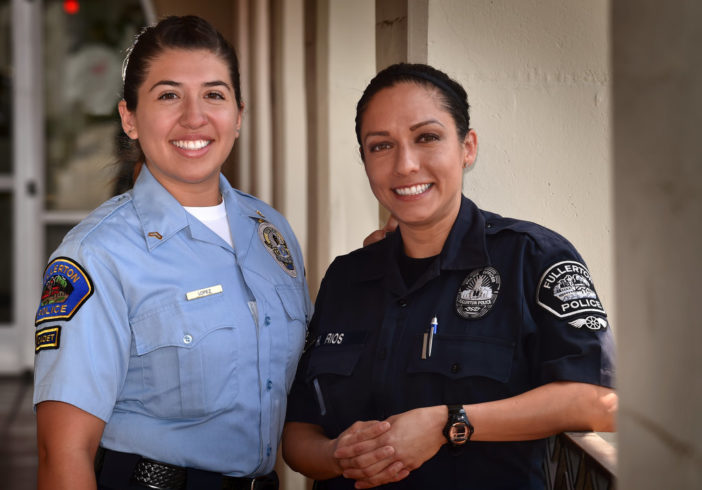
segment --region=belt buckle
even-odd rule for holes
[[[186,486],[187,473],[185,469],[180,467],[155,461],[145,458],[141,458],[136,464],[130,480],[133,483],[157,490],[183,490]]]

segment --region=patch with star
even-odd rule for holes
[[[293,259],[285,240],[281,233],[269,222],[259,219],[258,234],[266,249],[285,272],[292,277],[296,277],[297,273]]]
[[[537,289],[537,303],[558,318],[565,318],[577,315],[582,317],[584,313],[598,314],[606,317],[606,313],[596,293],[590,273],[584,265],[576,261],[561,261],[548,268],[541,277]]]
[[[35,334],[35,354],[38,354],[42,350],[58,349],[60,345],[61,326],[51,326],[37,331]]]
[[[51,262],[44,271],[43,282],[40,304],[35,317],[35,326],[50,320],[62,320],[67,321],[71,319],[92,294],[94,290],[90,277],[78,263],[67,257],[58,257]]]
[[[486,315],[493,307],[497,300],[501,285],[501,278],[499,273],[495,268],[488,266],[470,272],[463,281],[458,291],[455,302],[457,314],[465,319],[479,319]]]

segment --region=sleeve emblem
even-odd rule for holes
[[[60,345],[60,340],[61,326],[53,326],[38,330],[35,334],[35,354],[38,354],[41,350],[58,349]]]
[[[575,261],[562,261],[551,266],[542,276],[537,289],[537,304],[561,319],[575,315],[581,315],[586,312],[595,313],[606,316],[606,313],[598,297],[589,270],[582,264]]]
[[[598,317],[592,316],[588,316],[585,318],[579,318],[567,323],[576,328],[581,328],[585,326],[589,329],[594,330],[598,330],[607,328],[608,323],[605,319]]]
[[[53,260],[45,269],[40,304],[35,317],[35,325],[52,320],[70,320],[85,302],[93,294],[93,287],[90,277],[77,262],[65,257],[60,257]]]

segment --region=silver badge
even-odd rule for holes
[[[270,222],[260,220],[258,230],[258,235],[268,251],[284,271],[292,277],[296,277],[297,274],[292,256],[282,235]]]
[[[459,288],[456,299],[456,310],[459,315],[466,319],[477,319],[482,317],[490,311],[496,302],[499,292],[501,284],[501,279],[497,270],[492,267],[485,267],[473,271],[466,277]]]

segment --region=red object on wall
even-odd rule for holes
[[[75,0],[64,0],[63,4],[63,8],[66,13],[72,15],[76,14],[80,10],[80,6],[79,1]]]

